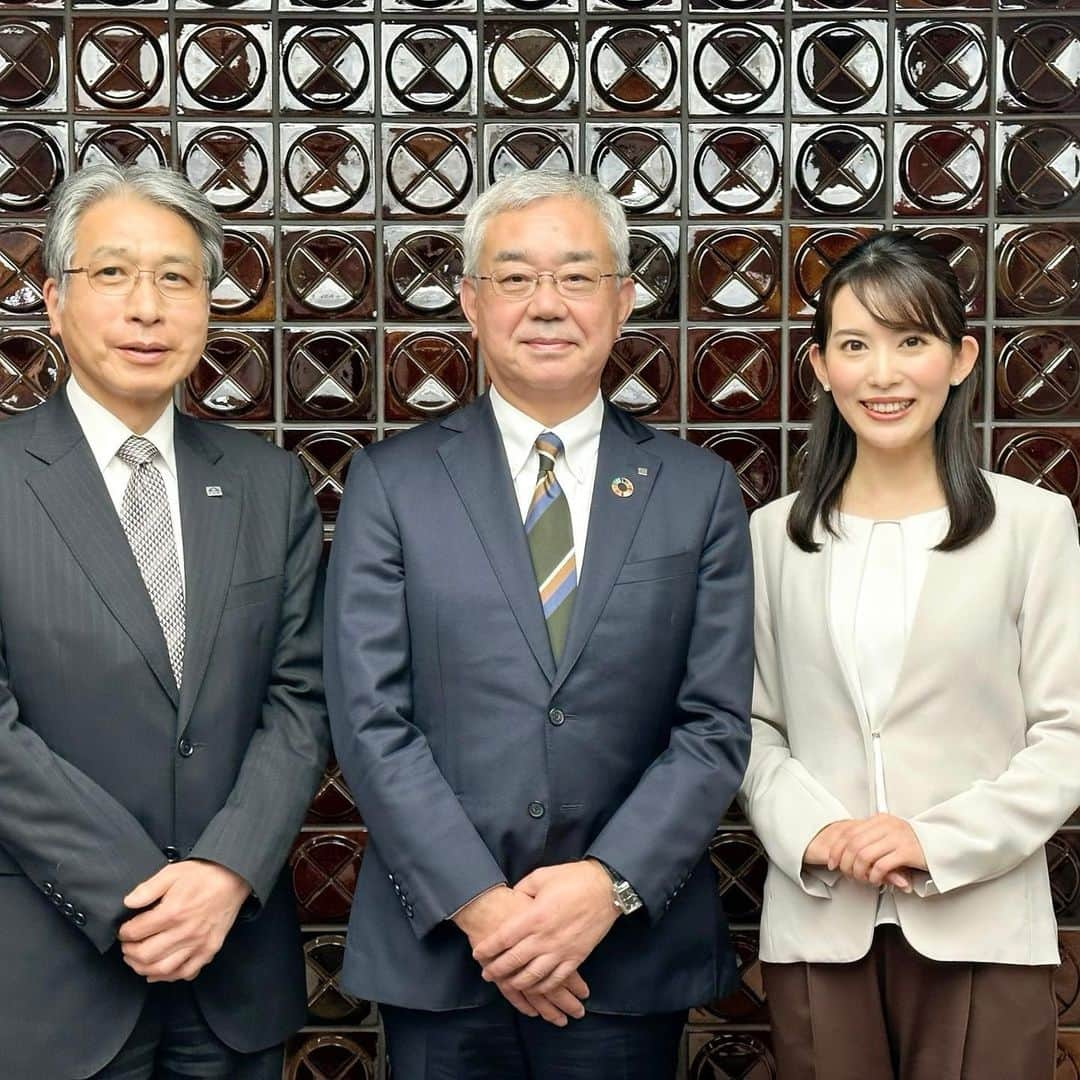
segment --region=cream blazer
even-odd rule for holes
[[[818,554],[803,553],[786,536],[786,521],[794,495],[775,501],[752,515],[751,524],[756,586],[755,673],[752,752],[739,800],[769,856],[759,955],[768,962],[845,962],[863,957],[873,941],[878,891],[822,868],[803,869],[802,856],[813,835],[833,820],[877,813],[873,762],[880,757],[889,812],[910,821],[926,854],[929,872],[916,874],[913,894],[895,893],[901,929],[912,947],[932,959],[1033,965],[1059,962],[1044,843],[1080,804],[1080,552],[1075,515],[1068,499],[1010,478],[987,473],[998,509],[992,528],[959,552],[931,552],[894,699],[873,731],[841,669],[827,616],[830,591],[828,533],[816,537],[827,546]]]

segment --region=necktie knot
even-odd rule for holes
[[[117,452],[117,457],[131,468],[148,464],[154,460],[158,453],[157,449],[153,442],[143,437],[130,436],[121,446]]]
[[[556,459],[563,451],[563,444],[560,438],[552,432],[542,432],[537,438],[534,444],[539,456],[539,473],[542,474],[553,471]]]

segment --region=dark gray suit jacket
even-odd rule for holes
[[[734,964],[706,846],[738,787],[747,761],[752,673],[752,576],[746,517],[733,471],[717,457],[608,407],[602,429],[585,559],[564,655],[553,663],[518,506],[497,425],[486,397],[446,418],[374,446],[354,457],[332,551],[327,596],[326,668],[328,700],[337,755],[370,832],[350,922],[344,980],[350,991],[379,1001],[433,1011],[490,1002],[498,991],[481,979],[465,938],[446,918],[480,891],[499,881],[515,882],[537,867],[593,855],[628,877],[644,900],[646,910],[620,920],[581,969],[592,991],[588,1007],[601,1012],[671,1011],[713,998],[731,986]],[[613,494],[615,477],[633,482],[630,498]]]
[[[193,983],[202,1009],[215,1032],[229,1045],[246,1052],[279,1042],[304,1021],[304,985],[294,902],[280,871],[324,765],[327,741],[320,669],[320,520],[298,459],[247,433],[176,417],[175,441],[185,559],[187,622],[183,687],[178,694],[161,630],[104,481],[63,392],[30,414],[0,423],[0,1003],[0,1074],[7,1080],[84,1077],[101,1068],[118,1050],[136,1022],[147,984],[124,965],[114,935],[128,913],[121,897],[172,858],[194,856],[229,866],[252,884],[255,895],[216,958]]]

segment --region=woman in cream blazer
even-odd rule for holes
[[[752,754],[739,798],[770,859],[759,940],[781,1080],[1052,1080],[1055,1014],[1051,981],[1059,950],[1043,845],[1080,803],[1080,554],[1075,513],[1068,499],[1012,479],[979,472],[959,454],[948,460],[941,440],[970,434],[971,389],[962,387],[978,348],[962,332],[960,296],[947,264],[913,242],[883,233],[838,263],[823,287],[813,363],[824,388],[832,391],[814,421],[818,431],[815,503],[789,495],[759,510],[750,521],[757,582]],[[942,513],[944,541],[923,555],[901,644],[882,655],[836,622],[844,591],[862,587],[833,577],[868,563],[838,560],[848,524],[872,528],[884,518],[914,521]],[[930,348],[948,343],[954,356],[936,413]],[[873,710],[865,691],[882,667],[892,689]],[[930,463],[919,474],[920,407]],[[852,446],[845,472],[834,445],[845,437]],[[829,466],[844,479],[829,507]],[[885,561],[879,583],[910,568]],[[895,292],[898,281],[917,294],[910,303]],[[892,509],[914,500],[910,519]],[[947,284],[948,307],[931,278]]]

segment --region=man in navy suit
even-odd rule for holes
[[[633,306],[626,221],[620,204],[592,179],[568,174],[530,173],[498,182],[479,199],[466,221],[462,301],[493,388],[444,420],[395,437],[355,457],[336,530],[327,595],[326,675],[336,753],[370,831],[349,931],[343,983],[350,992],[381,1003],[394,1075],[402,1080],[544,1078],[658,1080],[673,1076],[686,1009],[730,990],[736,968],[706,846],[740,782],[748,756],[752,658],[752,575],[745,514],[734,474],[723,461],[670,435],[652,430],[602,400],[599,383],[609,352]]]

